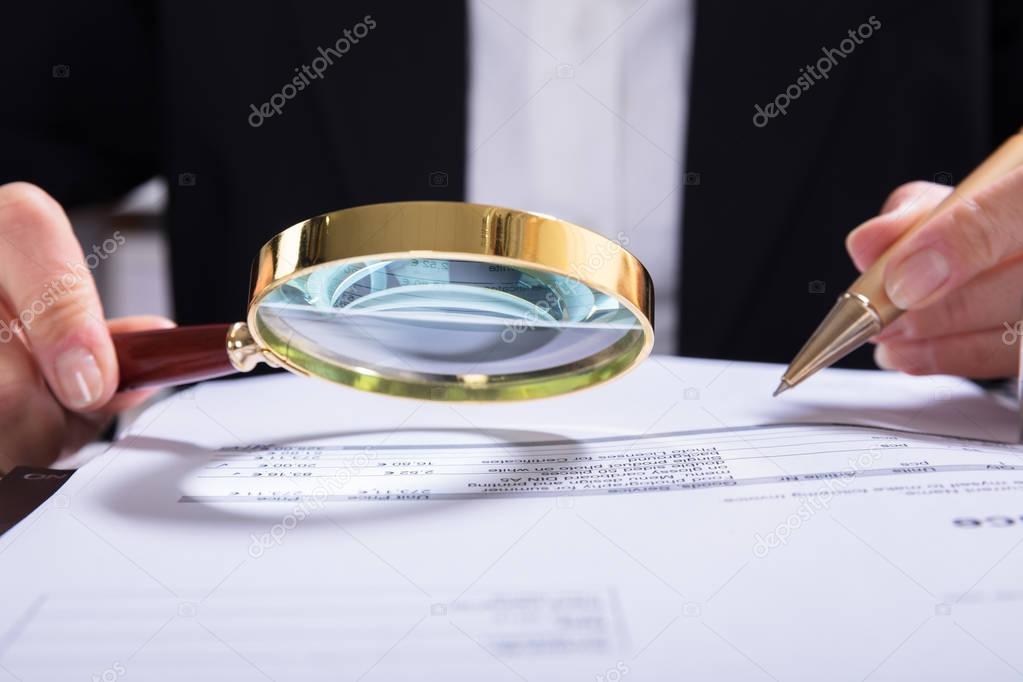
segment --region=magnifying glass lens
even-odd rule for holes
[[[355,368],[360,375],[388,377],[407,382],[440,382],[477,376],[481,382],[514,380],[514,376],[565,371],[578,363],[590,363],[606,351],[636,345],[644,331],[635,314],[614,298],[569,277],[542,271],[475,261],[433,258],[401,258],[327,264],[288,280],[265,295],[258,303],[254,318],[264,342],[275,355],[308,373],[331,376],[331,368]]]
[[[550,397],[595,386],[629,371],[649,355],[654,342],[652,281],[643,264],[619,244],[585,228],[547,215],[489,205],[452,202],[413,201],[352,207],[315,216],[284,229],[261,248],[254,263],[250,303],[245,321],[113,335],[122,390],[175,385],[251,370],[261,362],[367,391],[419,399],[484,402]]]

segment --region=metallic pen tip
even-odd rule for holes
[[[771,397],[776,397],[787,390],[791,388],[791,385],[789,384],[783,379],[779,384]]]

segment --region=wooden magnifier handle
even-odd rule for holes
[[[118,391],[179,385],[227,375],[238,372],[228,353],[229,336],[235,324],[211,324],[116,334],[112,336],[120,372]]]

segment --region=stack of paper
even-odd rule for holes
[[[831,370],[773,401],[778,366],[655,358],[622,380],[573,396],[529,403],[476,405],[423,403],[366,394],[316,381],[286,376],[205,384],[159,403],[142,415],[113,447],[78,471],[55,497],[0,539],[0,569],[6,588],[0,619],[0,679],[407,680],[568,680],[761,679],[794,680],[1017,679],[1023,672],[1017,629],[1023,620],[1023,448],[1002,444],[1017,435],[1015,412],[964,380]]]

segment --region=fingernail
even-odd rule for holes
[[[874,358],[875,363],[882,369],[890,370],[895,369],[889,352],[887,348],[884,344],[880,344],[875,347]]]
[[[947,260],[942,253],[933,249],[925,249],[910,256],[891,271],[887,276],[885,285],[888,296],[895,305],[904,310],[908,309],[934,292],[949,278],[950,270]]]
[[[67,350],[57,358],[55,365],[56,375],[63,404],[72,409],[84,409],[94,404],[103,392],[103,381],[101,372],[95,357],[90,351],[82,347]]]

